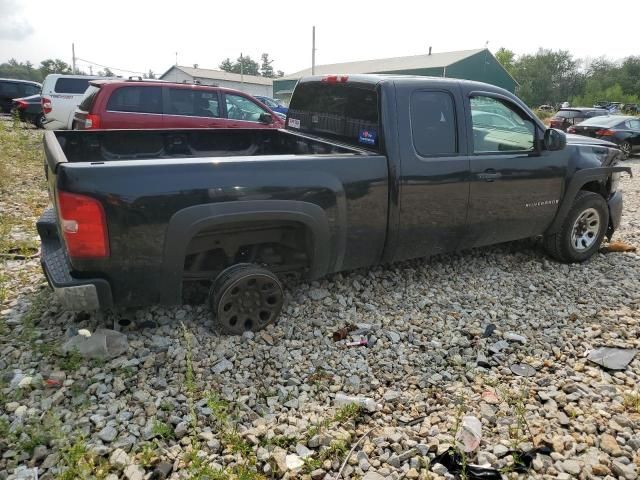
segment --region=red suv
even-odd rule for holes
[[[267,107],[242,92],[225,88],[189,84],[152,81],[115,80],[92,80],[83,99],[75,111],[73,123],[73,129],[131,129],[154,128],[284,128],[284,120]]]

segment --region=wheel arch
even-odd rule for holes
[[[580,190],[585,190],[600,194],[606,201],[610,192],[607,191],[607,182],[611,173],[625,171],[630,173],[629,167],[600,167],[581,170],[575,172],[567,187],[555,217],[552,223],[545,233],[546,235],[556,233],[561,229],[563,221],[571,208],[577,195]]]
[[[310,236],[311,244],[307,252],[309,259],[309,278],[317,278],[329,272],[330,246],[330,232],[328,220],[324,211],[320,206],[307,202],[288,200],[269,200],[255,201],[251,200],[216,204],[207,204],[188,207],[177,212],[170,218],[165,238],[162,270],[164,275],[162,297],[166,303],[181,303],[183,271],[187,248],[192,239],[201,231],[221,226],[237,223],[248,224],[262,222],[288,222],[298,224],[304,227]]]

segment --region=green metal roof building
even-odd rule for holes
[[[480,49],[419,55],[324,65],[315,66],[315,75],[338,74],[361,74],[368,73],[399,74],[456,78],[480,81],[495,85],[514,93],[518,84],[514,78],[506,71],[489,50],[485,49]],[[274,96],[288,102],[296,83],[299,78],[311,75],[311,67],[290,75],[274,79],[273,84]]]

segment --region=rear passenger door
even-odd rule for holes
[[[400,211],[398,240],[394,260],[407,259],[456,250],[465,231],[469,190],[469,161],[463,136],[464,112],[461,93],[457,84],[448,81],[443,83],[440,89],[434,81],[434,88],[409,88],[410,82],[397,89],[398,121],[398,133],[401,147],[400,182]]]
[[[537,143],[542,137],[543,131],[524,109],[507,97],[497,93],[468,91],[465,100],[469,122],[468,132],[470,157],[470,190],[468,228],[462,247],[476,247],[530,237],[544,232],[555,216],[561,195],[570,151],[566,149],[558,151],[540,151]]]
[[[164,115],[163,124],[164,128],[218,128],[225,127],[227,123],[223,117],[220,105],[219,91],[215,90],[209,90],[192,88],[164,87]]]
[[[101,118],[101,128],[108,129],[129,129],[162,128],[162,100],[161,87],[151,86],[132,86],[121,86],[112,91],[107,103],[105,111]]]

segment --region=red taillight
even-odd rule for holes
[[[99,129],[101,123],[100,116],[95,114],[87,114],[85,118],[84,127],[86,129]]]
[[[25,110],[28,106],[27,102],[22,100],[16,100],[15,102],[18,109],[23,110]]]
[[[51,101],[49,98],[43,97],[41,99],[41,103],[43,111],[46,115],[52,111],[52,106]]]
[[[58,212],[64,238],[69,256],[73,258],[101,258],[109,256],[109,250],[106,220],[104,210],[101,204],[98,200],[87,196],[58,191],[57,197],[58,203]]]
[[[596,136],[614,136],[615,134],[615,132],[611,130],[607,129],[601,129],[596,131]]]
[[[575,127],[571,126],[569,128],[568,126],[567,133],[576,133],[576,131]]]
[[[331,84],[342,83],[346,83],[348,80],[348,75],[326,75],[320,80],[323,82]]]

